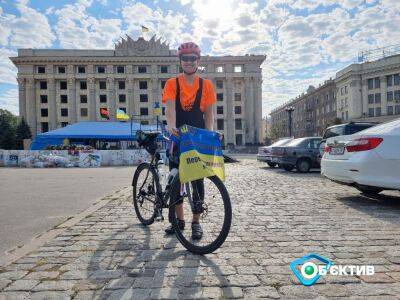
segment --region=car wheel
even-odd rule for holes
[[[297,171],[301,173],[305,173],[309,172],[310,168],[311,168],[311,164],[309,160],[307,159],[302,159],[298,160],[296,165]]]
[[[383,191],[384,189],[382,188],[369,186],[357,185],[355,187],[362,193],[366,194],[370,194],[375,195]]]
[[[288,165],[284,164],[286,165],[282,165],[282,168],[287,171],[292,171],[294,167],[293,165]]]
[[[267,163],[271,168],[275,168],[276,164],[276,163],[267,162]]]
[[[278,168],[281,168],[282,170],[283,167],[284,166],[278,163]]]

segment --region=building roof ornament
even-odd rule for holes
[[[161,42],[160,38],[156,39],[156,34],[150,40],[146,40],[142,37],[139,37],[136,41],[132,39],[128,34],[125,38],[121,38],[121,40],[115,44],[115,55],[118,56],[176,56],[175,50],[170,50],[169,45],[164,42]]]

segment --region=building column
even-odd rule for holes
[[[69,116],[70,124],[76,123],[77,121],[77,112],[76,93],[76,85],[75,78],[68,78],[68,101],[71,112],[70,111]]]
[[[262,82],[261,78],[254,78],[253,80],[254,92],[253,94],[254,110],[253,125],[254,139],[251,143],[259,143],[261,138],[260,133],[261,135],[262,125],[262,97],[261,82]]]
[[[249,78],[245,78],[245,110],[246,120],[244,129],[245,135],[245,143],[253,143],[254,139],[254,107],[253,100],[254,94],[253,83],[253,79]]]
[[[134,103],[134,87],[133,89],[134,79],[132,78],[127,78],[127,94],[128,110],[127,112],[132,119],[132,114],[136,114]]]
[[[157,102],[158,102],[160,106],[161,104],[159,100],[159,80],[156,78],[152,78],[152,90],[151,101],[149,98],[149,103],[150,105],[149,110],[149,115],[153,116],[154,124],[157,125],[156,119],[157,120],[156,116],[154,115],[153,114],[154,103]]]
[[[19,90],[19,116],[24,118],[26,122],[27,119],[26,104],[26,88],[25,79],[23,78],[17,78]]]
[[[33,78],[28,78],[26,84],[26,104],[27,120],[26,120],[31,129],[32,137],[34,138],[37,134],[37,111],[36,106],[35,87],[35,83]]]
[[[387,83],[386,76],[380,76],[380,82],[381,86],[380,90],[383,91],[381,95],[381,115],[387,115]]]
[[[226,143],[229,144],[235,144],[235,134],[234,136],[235,128],[235,123],[233,113],[233,98],[232,94],[233,88],[233,83],[232,78],[228,77],[227,76],[226,83],[226,116],[227,132],[227,136]]]
[[[54,77],[47,80],[48,87],[47,85],[48,91],[48,96],[49,116],[49,130],[53,130],[57,128],[57,111],[56,90],[56,86]]]
[[[107,98],[109,102],[109,108],[110,120],[115,121],[116,119],[116,107],[115,90],[114,92],[115,84],[114,79],[110,77],[108,77],[107,80],[107,89],[108,87],[107,94]]]
[[[368,117],[368,83],[367,79],[362,79],[361,82],[361,90],[362,90],[361,94],[361,98],[359,104],[360,102],[362,110],[361,113],[361,118],[365,118]],[[352,98],[354,104],[352,105],[357,106],[357,99]],[[360,117],[354,114],[353,114],[352,118],[357,118]],[[349,118],[350,120],[352,119],[350,118]]]
[[[97,116],[99,115],[99,112],[97,112],[97,105],[95,94],[95,79],[92,77],[91,77],[87,79],[88,87],[89,91],[88,95],[89,109],[89,120],[92,121],[96,121],[98,120]]]

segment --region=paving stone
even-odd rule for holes
[[[177,288],[162,288],[160,289],[153,289],[151,292],[151,298],[154,299],[165,299],[163,300],[172,299],[178,299],[179,289]]]
[[[0,279],[0,291],[9,285],[12,281],[13,280],[4,279]]]
[[[363,281],[367,283],[391,283],[396,281],[396,280],[389,276],[383,273],[376,273],[373,275],[369,275],[371,276],[365,275],[356,276],[358,277]]]
[[[31,298],[30,294],[27,292],[5,292],[1,293],[0,291],[0,300],[30,300]]]
[[[59,272],[47,272],[43,271],[41,272],[32,272],[25,276],[24,279],[29,280],[33,279],[40,280],[46,279],[48,280],[57,278],[60,274]]]
[[[28,275],[28,271],[10,271],[6,272],[0,273],[0,279],[17,280],[23,278],[27,273]]]
[[[258,286],[260,287],[255,287],[245,288],[244,291],[244,298],[254,298],[252,299],[261,298],[267,298],[278,299],[281,297],[280,296],[275,288],[270,286]],[[243,297],[243,293],[241,293],[242,296],[235,298],[239,298]],[[230,297],[226,296],[228,297],[226,298],[232,298]]]
[[[32,289],[40,283],[40,281],[38,280],[19,280],[15,281],[10,285],[6,288],[5,287],[4,291],[29,291],[34,290]]]
[[[64,280],[59,280],[57,281],[44,281],[38,285],[32,290],[35,291],[62,291],[71,290],[73,286],[77,283],[77,281],[69,280],[68,281]]]
[[[71,295],[67,292],[35,292],[30,295],[32,300],[55,300],[53,299],[62,300],[67,300],[71,299]]]
[[[107,284],[105,288],[108,289],[127,289],[131,287],[132,287],[133,284],[135,279],[130,277],[124,277],[117,279],[113,279]]]

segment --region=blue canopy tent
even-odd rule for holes
[[[148,131],[157,130],[157,125],[141,125],[140,123],[128,122],[114,122],[108,121],[106,122],[81,122],[72,124],[65,127],[37,135],[30,146],[30,150],[42,150],[48,145],[62,145],[65,139],[69,139],[71,144],[79,143],[83,140],[128,141],[136,141],[136,131],[141,130]]]

